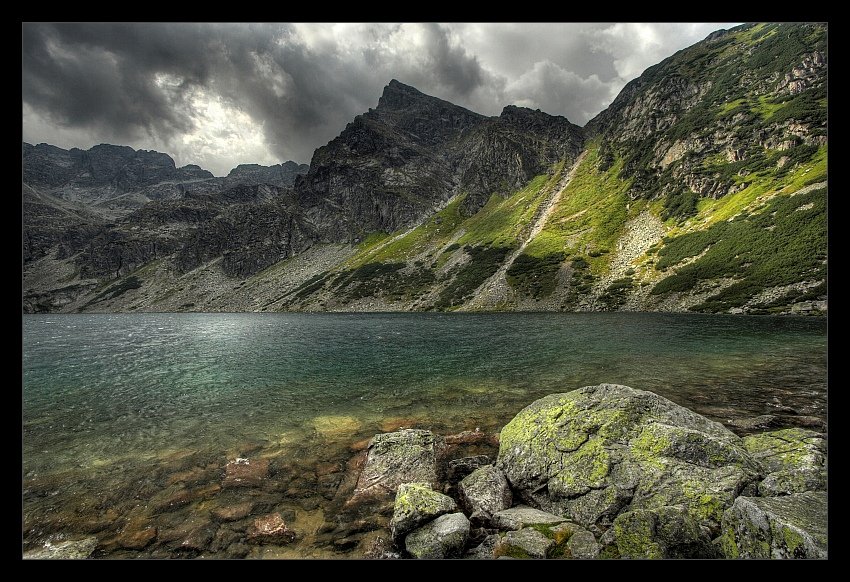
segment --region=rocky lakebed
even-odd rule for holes
[[[380,433],[364,442],[352,443],[344,466],[317,468],[315,486],[326,492],[321,512],[294,511],[275,504],[274,475],[283,473],[275,462],[261,456],[237,456],[222,466],[187,466],[165,478],[173,486],[151,511],[132,510],[129,516],[115,519],[106,500],[98,518],[81,523],[24,547],[24,558],[153,557],[299,557],[500,559],[819,558],[827,558],[827,434],[800,426],[776,427],[771,418],[756,419],[740,437],[722,425],[651,392],[608,383],[543,397],[523,409],[496,435],[481,430],[443,436],[419,428]],[[323,553],[286,551],[307,544]],[[175,510],[192,506],[191,516]]]

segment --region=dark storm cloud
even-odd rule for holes
[[[376,105],[382,89],[392,77],[432,94],[486,114],[497,114],[505,104],[516,103],[563,115],[580,124],[602,109],[636,70],[720,27],[703,24],[703,29],[682,30],[672,49],[655,27],[637,28],[633,25],[465,24],[210,24],[176,23],[23,24],[22,86],[24,139],[46,141],[65,147],[110,142],[163,150],[176,156],[178,163],[201,163],[219,175],[240,162],[309,161],[312,151],[334,137],[354,116]]]

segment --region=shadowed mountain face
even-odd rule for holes
[[[583,144],[581,129],[564,118],[522,108],[507,107],[500,117],[488,118],[442,100],[426,95],[393,79],[386,87],[375,109],[357,117],[339,136],[315,151],[308,174],[296,184],[300,202],[327,241],[347,242],[360,240],[366,233],[378,231],[390,232],[419,222],[457,193],[467,192],[465,211],[473,215],[493,193],[508,195],[564,157],[575,160]]]
[[[610,107],[581,129],[562,117],[509,105],[496,117],[482,116],[393,80],[385,88],[375,108],[355,118],[335,139],[315,151],[309,167],[291,162],[271,167],[243,164],[220,179],[195,166],[176,167],[168,155],[103,144],[87,151],[23,144],[24,256],[24,307],[25,311],[130,310],[608,310],[619,309],[770,313],[826,309],[826,134],[827,26],[815,24],[755,24],[718,32],[652,67],[626,86]]]

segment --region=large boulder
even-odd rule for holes
[[[395,492],[401,483],[416,482],[428,483],[436,488],[438,484],[437,454],[443,446],[443,439],[426,430],[407,429],[400,431],[375,435],[368,446],[367,457],[356,484],[353,498],[360,499],[371,497],[381,497]]]
[[[503,472],[491,464],[477,469],[460,482],[458,488],[461,503],[473,521],[477,520],[489,522],[494,513],[510,508],[512,501],[512,492]]]
[[[723,514],[721,545],[724,555],[729,558],[827,558],[827,493],[823,491],[801,493],[778,497],[738,497],[730,509]]]
[[[758,486],[759,496],[775,496],[817,490],[825,490],[827,485],[826,472],[826,443],[822,434],[802,428],[790,428],[751,435],[743,438],[743,445],[756,460],[760,462],[767,474]]]
[[[459,557],[461,554],[469,536],[470,524],[468,519],[461,513],[453,513],[441,516],[408,534],[405,540],[405,548],[413,557],[421,559],[437,559]]]
[[[656,394],[619,385],[602,384],[582,388],[569,393],[548,395],[523,409],[502,431],[497,466],[502,469],[515,492],[528,504],[571,519],[584,526],[609,526],[623,509],[649,509],[679,505],[699,523],[717,530],[724,511],[745,488],[753,488],[761,469],[742,446],[741,439],[723,426]]]
[[[393,514],[390,524],[391,532],[394,540],[399,541],[411,531],[423,524],[444,514],[457,511],[457,505],[452,498],[432,490],[427,483],[407,483],[399,486],[396,495]]]

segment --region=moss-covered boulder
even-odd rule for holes
[[[758,486],[759,496],[774,496],[826,489],[826,442],[822,434],[802,428],[790,428],[745,436],[742,444],[763,467],[766,475]]]
[[[498,558],[504,556],[522,559],[545,559],[549,551],[555,546],[555,542],[537,529],[531,528],[525,528],[515,531],[509,531],[501,537],[493,552],[494,557]]]
[[[460,501],[465,511],[469,514],[472,521],[489,523],[493,514],[511,507],[513,497],[510,487],[502,471],[491,464],[477,469],[461,481],[458,486]]]
[[[602,384],[582,388],[569,393],[548,395],[526,407],[502,430],[497,466],[502,469],[515,492],[528,504],[571,519],[587,527],[610,525],[623,509],[648,509],[679,505],[697,522],[717,530],[724,510],[729,507],[740,492],[758,480],[760,467],[743,447],[740,438],[723,426],[656,394],[619,385]]]
[[[729,558],[827,558],[827,495],[825,491],[799,493],[778,497],[738,497],[732,507],[724,513],[722,524],[721,547],[724,555]]]
[[[405,548],[413,557],[421,559],[437,559],[459,557],[461,554],[469,536],[470,524],[467,518],[461,513],[453,513],[440,516],[408,534],[405,539]]]
[[[358,478],[352,501],[358,501],[374,497],[378,498],[393,494],[401,483],[416,482],[427,483],[436,487],[438,483],[437,455],[444,445],[443,439],[426,430],[405,429],[400,431],[375,435],[368,445],[366,460]]]
[[[423,524],[444,514],[457,511],[457,505],[452,498],[432,490],[428,483],[406,483],[399,486],[396,494],[392,518],[390,522],[391,532],[394,540],[399,541],[411,531]]]
[[[707,531],[703,528],[681,507],[660,507],[653,509],[640,509],[621,513],[614,521],[612,530],[619,557],[636,559],[685,558],[710,558],[719,557]]]

